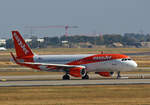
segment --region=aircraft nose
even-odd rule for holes
[[[131,61],[133,62],[130,62],[130,66],[132,69],[136,69],[138,65],[137,64],[135,61]]]
[[[136,66],[138,66],[136,62],[134,60],[133,67],[136,68],[138,67]]]

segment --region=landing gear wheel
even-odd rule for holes
[[[121,78],[120,72],[121,71],[117,72],[117,79]]]
[[[70,76],[66,74],[67,75],[64,75],[62,79],[65,80],[70,80]]]
[[[86,73],[86,75],[81,78],[83,79],[89,79],[89,77]]]

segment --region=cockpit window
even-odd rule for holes
[[[122,59],[122,61],[126,61],[128,59]]]
[[[133,60],[129,58],[125,58],[120,61],[126,61]]]

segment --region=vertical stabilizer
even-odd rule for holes
[[[16,52],[17,57],[20,58],[27,56],[33,56],[33,53],[29,47],[25,42],[25,41],[22,37],[20,33],[17,31],[12,31],[13,41],[14,39],[14,44]]]

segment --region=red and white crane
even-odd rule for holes
[[[50,25],[46,26],[27,26],[24,28],[30,28],[31,30],[35,29],[39,29],[40,27],[40,29],[47,28],[65,28],[65,35],[67,38],[68,34],[68,29],[71,28],[78,28],[78,26],[74,26],[64,25]]]

